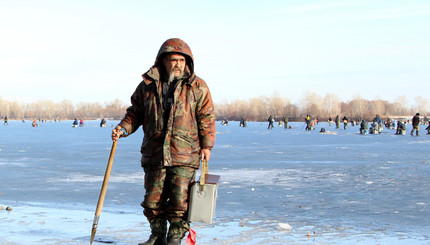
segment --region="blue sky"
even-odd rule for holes
[[[357,95],[370,100],[379,98],[393,102],[399,96],[406,95],[412,105],[416,96],[428,97],[430,89],[430,1],[223,1],[143,1],[92,1],[20,0],[12,1],[0,0],[0,33],[0,97],[11,100],[28,101],[47,99],[59,102],[64,99],[76,102],[108,102],[118,98],[126,103],[141,79],[141,74],[147,71],[154,61],[160,45],[168,38],[179,37],[188,43],[194,53],[196,74],[205,79],[210,88],[215,102],[233,101],[237,99],[246,100],[253,97],[279,95],[297,104],[307,91],[324,96],[329,93],[336,94],[345,102]]]

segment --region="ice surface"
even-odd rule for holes
[[[266,123],[249,122],[247,128],[240,128],[238,122],[230,122],[228,126],[217,125],[217,139],[209,167],[210,172],[221,176],[218,192],[216,216],[213,224],[192,223],[192,229],[197,232],[197,244],[426,244],[430,244],[428,232],[430,228],[430,170],[429,157],[430,135],[426,135],[422,126],[420,136],[394,136],[394,130],[384,129],[383,134],[360,136],[358,127],[349,126],[346,130],[329,127],[327,123],[320,123],[314,131],[305,131],[302,122],[290,123],[295,129],[286,129],[278,127],[268,131]],[[95,210],[111,146],[110,133],[112,127],[98,128],[99,121],[89,121],[86,127],[71,128],[72,121],[43,123],[37,128],[32,128],[30,122],[9,121],[9,126],[0,125],[0,206],[12,206],[14,211],[0,210],[0,244],[88,244]],[[114,244],[136,244],[146,239],[150,232],[140,206],[144,194],[143,185],[143,172],[140,166],[140,145],[143,135],[141,130],[127,138],[119,140],[109,185],[94,244],[104,244],[97,241],[110,241]],[[321,127],[332,133],[322,134],[318,132]],[[108,125],[116,125],[116,121],[108,121]]]

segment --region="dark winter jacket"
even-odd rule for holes
[[[360,126],[361,130],[362,129],[368,130],[368,122],[364,120],[362,120]]]
[[[419,115],[415,115],[412,120],[412,125],[415,126],[419,126],[420,120],[420,119]]]
[[[381,118],[378,116],[376,117],[375,117],[373,121],[375,121],[379,124],[383,123],[382,122]]]
[[[399,121],[397,124],[397,129],[406,130],[406,126],[404,125],[405,124]]]

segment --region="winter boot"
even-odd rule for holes
[[[139,243],[139,245],[165,245],[167,244],[166,237],[167,227],[167,223],[166,219],[160,218],[155,218],[150,221],[151,233],[150,237],[147,241],[143,243]]]
[[[181,243],[181,238],[169,237],[167,241],[167,245],[180,245]]]
[[[180,218],[174,218],[169,220],[170,224],[170,225],[167,237],[167,244],[170,245],[180,245],[181,243],[182,238],[184,238],[186,231],[187,233],[190,228],[190,226],[189,222],[184,220]]]
[[[137,245],[165,245],[167,244],[166,239],[165,237],[159,237],[153,234],[151,234],[149,238],[146,242],[140,243]]]

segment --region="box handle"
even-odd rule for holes
[[[202,167],[201,169],[200,184],[202,192],[204,190],[204,186],[206,182],[206,178],[208,174],[208,164],[207,160],[203,159],[205,160],[202,160]]]

